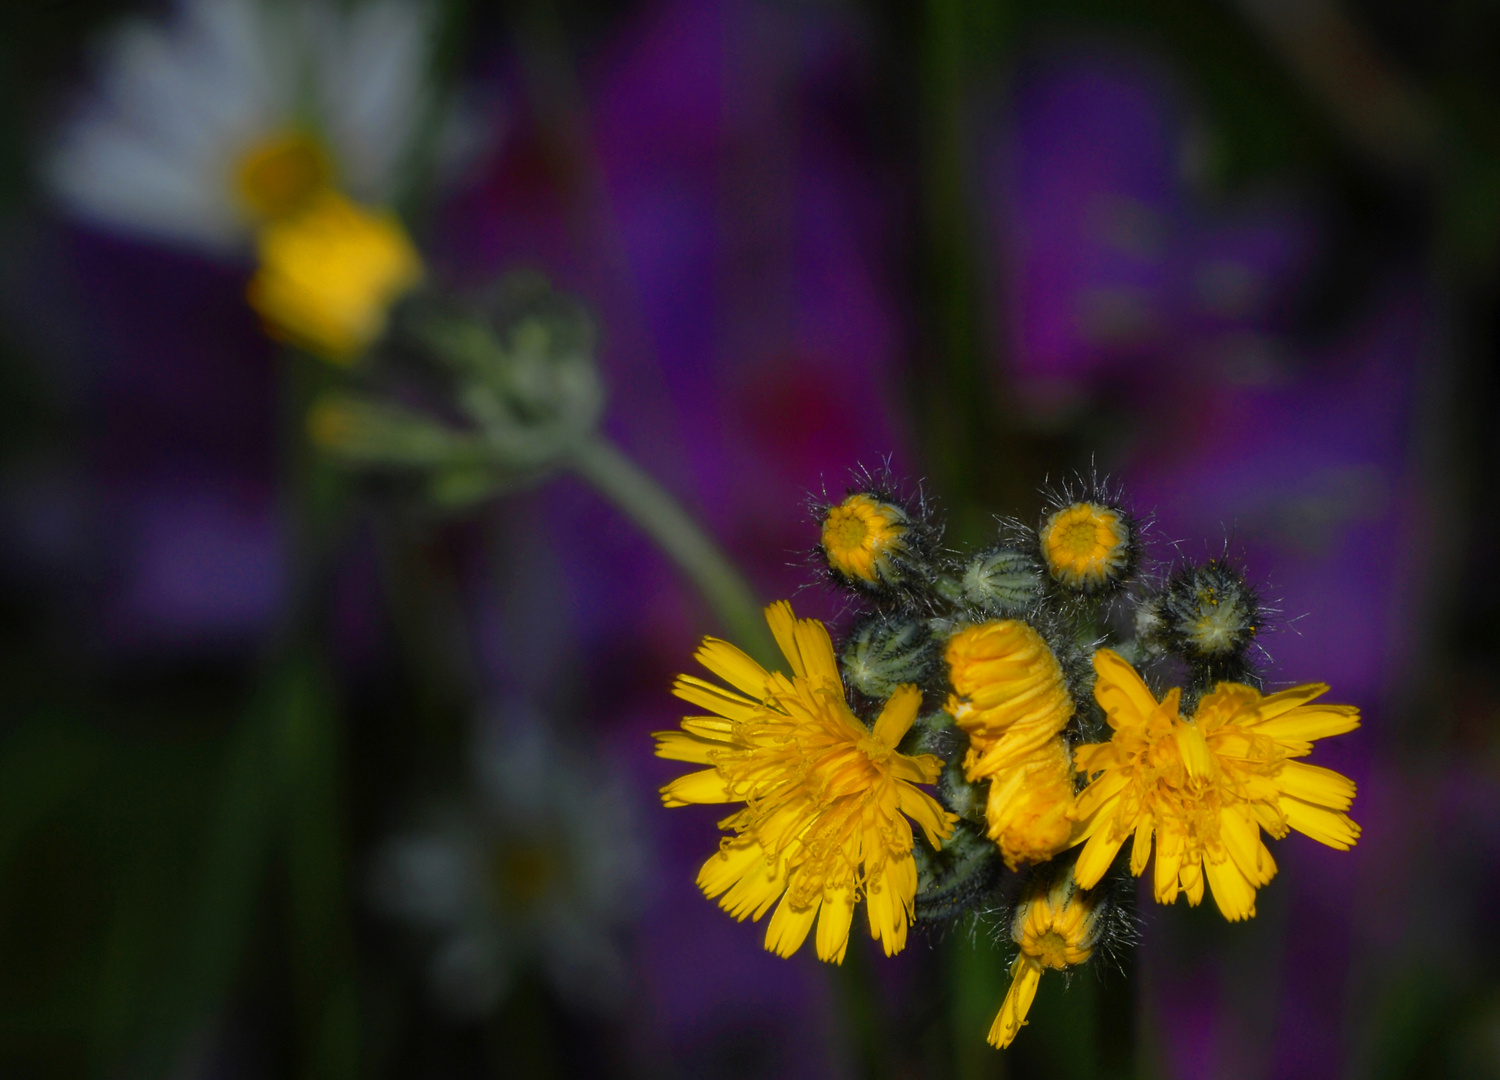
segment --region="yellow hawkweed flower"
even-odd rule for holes
[[[820,959],[837,963],[844,958],[855,902],[864,895],[871,933],[891,956],[904,946],[917,886],[910,816],[935,848],[950,835],[955,818],[915,785],[935,782],[942,767],[936,756],[906,756],[895,749],[916,716],[922,696],[915,686],[903,685],[891,696],[871,730],[856,718],[846,702],[830,637],[820,621],[795,619],[789,604],[782,601],[766,609],[766,618],[794,674],[770,673],[733,645],[708,637],[695,655],[702,665],[732,686],[732,690],[689,675],[679,676],[673,694],[714,714],[684,718],[681,731],[656,733],[658,756],[710,766],[662,787],[665,806],[745,801],[746,807],[719,824],[732,834],[700,870],[698,886],[737,919],[761,917],[780,899],[767,927],[765,948],[784,957],[796,953],[817,919],[816,950]]]
[[[1086,591],[1099,588],[1119,580],[1130,565],[1132,550],[1131,524],[1123,511],[1092,502],[1077,502],[1056,511],[1047,518],[1039,532],[1040,546],[1043,558],[1052,577],[1065,586]]]
[[[1073,781],[1067,748],[1059,734],[1075,711],[1060,665],[1041,635],[1022,620],[996,620],[966,629],[951,639],[945,652],[955,693],[945,707],[971,741],[963,765],[969,781],[990,780],[986,814],[989,837],[997,843],[1007,864],[1013,869],[1021,862],[1043,862],[1068,846],[1072,827]]]
[[[871,584],[899,581],[900,573],[892,558],[905,550],[904,537],[908,528],[908,516],[899,506],[879,501],[866,493],[855,493],[827,512],[822,528],[822,547],[831,568],[846,578]]]
[[[1074,842],[1086,842],[1075,867],[1079,885],[1090,888],[1101,879],[1125,840],[1132,837],[1131,873],[1142,875],[1155,838],[1155,895],[1159,902],[1171,903],[1181,891],[1194,906],[1201,901],[1205,879],[1222,914],[1232,921],[1254,916],[1256,889],[1272,880],[1277,867],[1261,838],[1260,829],[1279,839],[1293,828],[1328,846],[1348,850],[1361,831],[1345,813],[1355,795],[1355,783],[1337,772],[1291,760],[1309,754],[1314,740],[1354,730],[1360,722],[1354,706],[1308,704],[1328,690],[1325,684],[1309,684],[1267,696],[1248,686],[1223,682],[1202,699],[1192,720],[1179,716],[1180,690],[1174,689],[1159,703],[1132,667],[1114,652],[1103,648],[1095,653],[1095,695],[1114,733],[1109,742],[1079,746],[1074,764],[1093,780],[1078,797],[1075,815],[1083,825]]]
[[[998,1049],[1007,1047],[1024,1024],[1041,976],[1046,967],[1058,970],[1083,963],[1091,954],[1098,937],[1099,923],[1095,900],[1077,887],[1070,871],[1062,874],[1050,888],[1031,895],[1018,906],[1012,922],[1012,936],[1020,951],[1011,968],[1012,983],[989,1032],[987,1041]]]
[[[389,306],[421,278],[422,262],[398,219],[390,213],[366,210],[331,190],[323,190],[294,213],[266,223],[258,237],[259,269],[248,289],[248,300],[265,321],[270,333],[334,360],[349,361],[384,332]]]

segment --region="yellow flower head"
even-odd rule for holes
[[[1043,524],[1039,532],[1041,554],[1051,576],[1065,587],[1090,592],[1121,582],[1133,562],[1134,540],[1131,523],[1124,511],[1094,502],[1074,502],[1052,513]]]
[[[1043,862],[1068,846],[1072,827],[1073,779],[1067,748],[1059,734],[1075,711],[1060,665],[1039,632],[1021,620],[996,620],[966,629],[951,639],[945,652],[954,693],[945,707],[971,741],[964,762],[965,775],[970,781],[990,780],[986,813],[988,832],[1012,870],[1021,862]]]
[[[800,947],[817,919],[816,950],[820,959],[841,963],[846,949],[854,904],[864,896],[871,933],[891,956],[904,946],[917,886],[910,817],[935,848],[951,834],[955,818],[915,785],[935,782],[942,767],[937,757],[901,755],[895,748],[916,716],[922,696],[915,686],[899,686],[871,729],[858,721],[846,702],[830,637],[820,621],[795,619],[789,604],[782,601],[766,609],[767,620],[792,669],[792,676],[768,672],[733,645],[709,637],[695,654],[700,663],[734,689],[687,675],[679,676],[673,694],[714,714],[683,718],[682,730],[658,733],[657,756],[709,766],[682,777],[661,789],[665,806],[745,801],[746,807],[719,824],[731,833],[698,874],[699,887],[736,918],[760,918],[776,903],[765,937],[766,949],[788,957]]]
[[[1329,689],[1323,684],[1309,684],[1267,696],[1248,686],[1223,682],[1202,699],[1192,720],[1179,716],[1180,690],[1174,689],[1159,703],[1132,667],[1114,652],[1102,648],[1095,655],[1095,695],[1114,734],[1109,742],[1078,747],[1074,764],[1093,780],[1078,797],[1075,815],[1083,825],[1074,842],[1086,842],[1076,865],[1077,881],[1085,888],[1098,883],[1126,839],[1132,838],[1131,873],[1143,874],[1155,838],[1155,896],[1168,904],[1182,892],[1194,906],[1201,901],[1205,879],[1222,914],[1232,921],[1254,916],[1256,889],[1272,880],[1277,868],[1259,832],[1281,839],[1292,828],[1326,845],[1345,850],[1355,843],[1361,830],[1345,813],[1355,794],[1355,784],[1341,774],[1294,760],[1310,753],[1314,740],[1351,731],[1359,725],[1358,710],[1353,706],[1310,704]]]
[[[1086,962],[1092,953],[1100,931],[1096,899],[1078,888],[1071,871],[1065,871],[1049,886],[1034,890],[1018,906],[1012,922],[1012,937],[1020,949],[1011,969],[1012,980],[1009,990],[988,1034],[988,1042],[997,1048],[1006,1048],[1024,1025],[1041,976],[1046,968],[1060,970]]]
[[[867,584],[893,584],[900,580],[901,574],[893,559],[905,551],[909,522],[906,512],[899,506],[878,500],[866,493],[854,493],[828,511],[823,522],[821,544],[830,568],[842,577]]]
[[[248,300],[265,321],[269,333],[333,360],[349,361],[383,333],[390,305],[421,279],[423,263],[398,219],[390,213],[366,210],[331,190],[324,189],[294,213],[268,222],[260,232],[258,242],[259,268],[248,289]]]

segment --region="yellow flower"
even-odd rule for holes
[[[298,211],[269,221],[260,231],[258,241],[259,268],[247,291],[250,304],[264,319],[271,334],[337,361],[350,361],[384,331],[389,307],[421,278],[423,263],[396,216],[363,208],[327,188],[307,200]]]
[[[780,899],[767,927],[765,948],[785,957],[797,952],[817,919],[816,950],[820,959],[837,963],[844,958],[855,903],[864,896],[871,933],[891,956],[904,946],[917,886],[910,816],[935,848],[950,835],[955,818],[915,785],[935,782],[942,768],[939,758],[899,754],[895,748],[914,720],[922,696],[915,686],[903,685],[890,697],[871,730],[856,718],[846,702],[830,637],[820,621],[796,619],[786,601],[767,608],[766,618],[794,674],[769,673],[733,645],[709,637],[694,655],[708,670],[731,685],[732,690],[689,675],[679,676],[673,694],[714,714],[684,718],[681,731],[656,733],[658,756],[710,766],[666,785],[661,791],[665,806],[745,801],[746,807],[719,824],[731,833],[697,876],[700,888],[736,918],[759,918]]]
[[[1096,901],[1076,886],[1072,872],[1067,870],[1047,889],[1033,893],[1019,905],[1012,921],[1012,937],[1020,949],[1011,969],[1012,983],[988,1034],[988,1042],[997,1048],[1006,1048],[1024,1025],[1041,976],[1046,967],[1058,970],[1083,963],[1091,955],[1098,936],[1099,925]]]
[[[822,528],[822,547],[831,568],[845,577],[872,584],[879,582],[894,583],[900,579],[900,573],[893,561],[894,556],[904,551],[908,520],[906,513],[899,506],[879,501],[867,494],[855,493],[827,512]]]
[[[1131,523],[1122,511],[1092,502],[1077,502],[1056,511],[1047,518],[1038,534],[1042,555],[1051,576],[1065,586],[1086,591],[1097,589],[1120,580],[1129,568],[1132,556]]]
[[[945,707],[971,741],[964,762],[965,774],[970,781],[989,780],[986,814],[989,837],[997,843],[1007,864],[1013,869],[1021,862],[1043,862],[1068,846],[1072,827],[1073,777],[1066,746],[1059,734],[1075,711],[1060,665],[1041,635],[1022,620],[995,620],[971,627],[952,637],[945,652],[954,693]]]
[[[1360,723],[1355,706],[1309,704],[1329,688],[1313,683],[1267,696],[1248,686],[1223,682],[1204,698],[1190,721],[1179,716],[1180,690],[1174,689],[1159,703],[1132,667],[1111,650],[1095,653],[1095,695],[1114,733],[1109,742],[1079,746],[1074,764],[1093,780],[1078,797],[1075,815],[1083,823],[1074,843],[1087,841],[1075,867],[1078,883],[1087,889],[1099,881],[1126,839],[1132,837],[1131,873],[1142,875],[1155,837],[1155,895],[1159,902],[1171,903],[1181,891],[1194,906],[1201,901],[1205,879],[1223,916],[1234,921],[1254,916],[1256,889],[1272,880],[1277,868],[1259,833],[1261,829],[1278,839],[1293,828],[1330,847],[1348,850],[1361,830],[1345,813],[1355,794],[1355,784],[1339,773],[1293,760],[1311,753],[1313,740],[1352,731]]]

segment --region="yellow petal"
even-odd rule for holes
[[[898,754],[891,759],[890,766],[893,778],[911,783],[926,784],[934,783],[941,774],[943,763],[941,759],[932,755],[917,755],[913,756]]]
[[[1356,786],[1352,780],[1333,770],[1289,760],[1283,766],[1275,781],[1283,793],[1303,801],[1341,811],[1349,808],[1356,793]]]
[[[888,699],[874,725],[873,732],[876,739],[885,746],[894,749],[909,730],[918,712],[922,699],[922,693],[916,686],[904,684],[897,687],[892,696]]]
[[[1123,770],[1112,770],[1092,781],[1079,795],[1076,802],[1074,813],[1077,818],[1086,819],[1108,803],[1112,802],[1129,783],[1130,775]]]
[[[818,914],[820,903],[814,903],[802,909],[794,909],[791,902],[791,892],[785,893],[768,923],[764,948],[782,957],[790,957],[802,946]]]
[[[804,675],[811,682],[835,689],[842,698],[843,690],[835,654],[829,633],[823,623],[814,619],[797,620],[795,635]]]
[[[1262,722],[1303,707],[1329,690],[1329,685],[1322,683],[1302,684],[1264,697],[1256,703],[1256,712]]]
[[[695,804],[728,802],[734,799],[723,776],[714,768],[686,774],[661,788],[663,806],[671,807]]]
[[[1270,870],[1262,864],[1260,856],[1263,849],[1259,836],[1259,830],[1248,810],[1242,807],[1233,807],[1224,810],[1219,814],[1220,837],[1229,856],[1251,884],[1258,886],[1269,882],[1274,871],[1274,865]]]
[[[1111,838],[1112,829],[1104,828],[1094,833],[1084,845],[1074,869],[1075,880],[1079,888],[1087,889],[1093,888],[1108,870],[1116,854],[1123,843],[1123,837]]]
[[[1208,858],[1205,862],[1206,874],[1215,902],[1225,918],[1231,921],[1240,921],[1254,916],[1256,889],[1231,858],[1217,861]]]
[[[1205,879],[1201,859],[1194,859],[1190,861],[1184,861],[1178,872],[1178,878],[1183,892],[1187,899],[1190,906],[1196,906],[1200,904],[1203,896]]]
[[[1316,705],[1291,710],[1254,725],[1249,730],[1285,743],[1308,744],[1315,740],[1349,732],[1359,727],[1359,712],[1356,706]]]
[[[750,697],[758,701],[765,696],[765,685],[768,674],[764,668],[736,646],[712,637],[704,639],[694,656],[704,667]]]
[[[769,876],[770,868],[761,845],[753,841],[737,840],[724,845],[704,863],[697,877],[697,884],[707,897],[712,898],[723,893],[748,874],[757,871],[763,876]]]
[[[796,619],[788,601],[778,601],[765,608],[765,616],[769,627],[779,647],[792,667],[794,675],[805,676],[795,636]]]
[[[681,723],[683,729],[702,738],[721,743],[731,742],[735,728],[734,722],[720,717],[685,717]]]
[[[1010,1044],[1023,1025],[1035,996],[1042,970],[1040,965],[1024,956],[1018,956],[1012,967],[1012,981],[1000,1010],[991,1026],[987,1039],[990,1045],[1002,1050]]]
[[[1130,865],[1131,875],[1139,877],[1144,871],[1151,852],[1153,832],[1153,824],[1151,818],[1143,816],[1136,829],[1133,840]]]
[[[854,905],[852,889],[825,890],[818,922],[815,944],[818,957],[824,961],[841,964],[846,951]]]
[[[1184,765],[1190,777],[1201,779],[1215,777],[1218,773],[1218,766],[1199,726],[1189,721],[1178,721],[1174,726],[1174,735]]]
[[[737,920],[748,918],[759,920],[771,907],[787,888],[787,877],[784,871],[784,864],[779,860],[774,861],[763,851],[758,851],[759,858],[733,883],[719,900],[719,906]],[[700,875],[700,880],[708,869],[707,863]]]
[[[949,837],[957,820],[957,816],[948,812],[931,796],[905,783],[896,784],[898,809],[921,827],[929,844],[936,848],[941,847],[941,841]]]
[[[1182,885],[1180,874],[1185,846],[1185,840],[1180,829],[1164,823],[1157,828],[1154,876],[1153,884],[1155,897],[1159,903],[1169,904],[1175,902]]]
[[[1097,649],[1094,655],[1093,663],[1097,676],[1094,693],[1112,728],[1139,726],[1157,708],[1158,702],[1133,667],[1115,652],[1108,649]]]
[[[1325,845],[1342,850],[1347,850],[1355,844],[1361,832],[1360,827],[1345,814],[1308,803],[1292,797],[1284,797],[1279,800],[1279,805],[1290,827]]]
[[[723,742],[704,739],[685,731],[653,732],[653,737],[657,739],[656,756],[667,759],[700,764],[710,764],[709,753],[724,750]]]
[[[760,709],[759,704],[728,690],[690,675],[679,675],[672,689],[674,696],[709,710],[718,715],[731,720],[743,721],[755,715]]]

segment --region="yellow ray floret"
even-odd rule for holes
[[[816,924],[815,947],[820,960],[843,961],[855,903],[864,898],[871,934],[890,956],[903,947],[912,917],[917,881],[910,817],[935,848],[950,835],[956,818],[915,785],[935,782],[942,766],[936,756],[906,756],[895,749],[916,716],[922,696],[915,686],[901,685],[886,703],[872,730],[856,718],[847,704],[828,632],[818,620],[796,620],[789,604],[782,601],[766,609],[767,620],[793,674],[769,673],[733,645],[707,638],[695,658],[733,690],[689,675],[679,676],[673,693],[713,715],[685,717],[680,730],[656,733],[658,756],[707,766],[663,787],[663,804],[744,802],[746,807],[719,823],[730,835],[699,872],[698,885],[736,919],[759,918],[776,906],[767,928],[765,948],[786,957],[796,952]]]
[[[258,239],[259,268],[246,293],[251,304],[264,321],[269,333],[333,360],[348,361],[370,345],[384,331],[390,306],[422,278],[422,262],[398,219],[391,213],[364,209],[331,190],[325,190],[308,199],[296,212],[274,219],[262,227]]]
[[[1066,745],[1059,735],[1075,710],[1058,661],[1038,632],[1021,620],[996,620],[969,628],[951,638],[945,653],[954,692],[945,708],[969,737],[970,746],[963,763],[968,780],[990,782],[986,812],[989,835],[1013,870],[1020,862],[1043,862],[1068,846],[1072,827],[1073,774]]]
[[[823,550],[831,568],[844,577],[872,584],[880,582],[894,584],[901,575],[892,558],[904,551],[908,522],[907,514],[898,506],[880,501],[867,494],[857,492],[830,509],[824,519],[821,539]]]
[[[1052,577],[1065,586],[1086,591],[1099,588],[1120,580],[1130,565],[1132,536],[1129,519],[1119,510],[1091,502],[1078,502],[1058,510],[1048,517],[1038,533],[1043,559]]]
[[[988,1034],[988,1042],[997,1048],[1007,1048],[1024,1024],[1043,972],[1048,968],[1059,970],[1085,962],[1093,952],[1099,930],[1098,911],[1094,898],[1076,886],[1071,871],[1065,871],[1049,888],[1032,892],[1018,907],[1012,923],[1012,937],[1020,949],[1011,969],[1012,983]]]
[[[1074,813],[1081,826],[1073,842],[1085,844],[1075,868],[1079,885],[1090,888],[1101,878],[1126,840],[1131,839],[1131,873],[1143,874],[1155,840],[1154,890],[1159,902],[1170,903],[1183,893],[1191,904],[1200,903],[1206,883],[1224,917],[1234,921],[1254,916],[1256,889],[1272,880],[1277,867],[1261,837],[1261,830],[1279,839],[1292,828],[1334,848],[1349,849],[1361,832],[1347,814],[1356,786],[1341,774],[1294,760],[1309,754],[1316,739],[1351,731],[1359,725],[1358,710],[1351,706],[1312,704],[1328,687],[1309,684],[1267,696],[1248,686],[1223,682],[1201,700],[1193,719],[1179,716],[1180,690],[1173,689],[1159,703],[1132,667],[1110,649],[1095,653],[1096,697],[1114,734],[1109,742],[1080,746],[1075,753],[1076,769],[1093,780],[1079,796]]]

